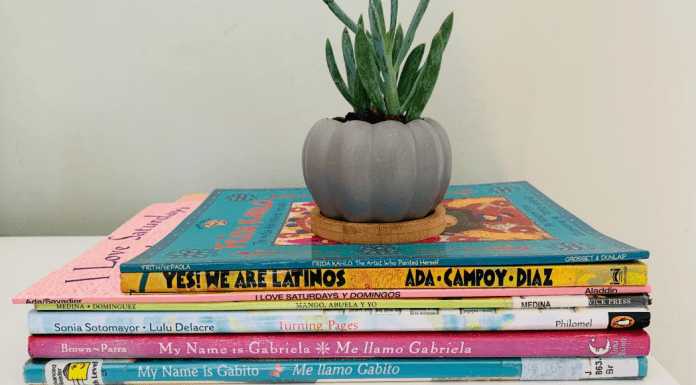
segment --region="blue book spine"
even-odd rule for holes
[[[643,357],[613,357],[609,358],[525,358],[495,359],[404,359],[332,360],[195,361],[191,360],[74,360],[28,361],[24,368],[25,382],[37,384],[99,384],[196,382],[215,383],[244,382],[287,382],[292,381],[311,382],[331,380],[465,380],[469,379],[538,380],[622,379],[646,377],[647,372],[647,359]]]
[[[63,312],[29,311],[28,326],[30,334],[159,334],[321,332],[410,331],[531,330],[591,330],[617,328],[643,328],[649,324],[650,314],[647,308],[563,308],[559,309],[407,309],[248,311],[176,312],[93,312],[67,311]],[[631,319],[628,324],[614,324],[613,319]]]

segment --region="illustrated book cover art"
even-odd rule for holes
[[[300,382],[395,380],[428,380],[436,381],[460,379],[480,380],[491,379],[520,380],[571,380],[639,378],[647,375],[647,359],[643,357],[595,357],[591,358],[518,358],[496,359],[429,359],[305,360],[183,361],[149,360],[96,360],[82,361],[73,359],[44,361],[33,359],[24,365],[24,379],[28,383],[69,384],[109,384],[204,383],[208,384],[240,382],[287,383],[291,381]]]
[[[645,307],[651,304],[651,298],[647,293],[638,295],[590,295],[487,297],[479,298],[439,298],[354,300],[347,299],[331,300],[305,300],[249,301],[194,303],[190,302],[166,303],[57,303],[34,304],[34,309],[38,311],[212,311],[265,310],[344,309],[437,309],[460,308],[474,309],[519,308],[534,308],[538,309],[580,307]]]
[[[648,293],[652,290],[649,285],[641,286],[609,286],[502,288],[394,289],[321,290],[291,291],[203,293],[195,295],[181,294],[164,294],[130,295],[120,292],[119,265],[130,260],[161,240],[198,206],[199,202],[192,199],[177,203],[154,204],[143,210],[87,251],[16,295],[12,302],[18,304],[55,304],[100,303],[146,303],[253,301],[301,300],[358,300],[412,298],[471,297],[543,295],[607,295]]]
[[[294,333],[244,334],[198,334],[160,335],[139,334],[49,335],[35,335],[28,337],[29,356],[36,358],[106,358],[235,359],[276,357],[281,358],[368,358],[372,357],[393,358],[446,357],[455,358],[502,357],[577,357],[600,356],[644,356],[650,353],[650,337],[643,329],[614,329],[607,330],[502,331],[430,332]]]
[[[51,312],[31,310],[28,315],[28,329],[31,334],[171,334],[194,333],[268,333],[392,331],[396,332],[417,331],[528,330],[610,329],[644,328],[650,324],[650,312],[645,308],[612,308],[516,309],[365,309],[331,310],[281,310],[192,312],[188,311],[171,312],[145,311],[116,312],[102,311],[98,312],[76,311]]]
[[[458,186],[451,186],[442,202],[449,225],[441,235],[415,243],[392,245],[354,245],[338,244],[315,236],[311,233],[309,212],[314,206],[307,189],[245,190],[215,190],[186,219],[161,241],[138,256],[120,266],[122,273],[143,272],[273,269],[467,266],[484,266],[621,262],[648,257],[648,252],[625,244],[601,234],[564,209],[526,182]]]
[[[160,293],[293,290],[324,289],[403,289],[422,288],[439,289],[462,288],[496,288],[598,286],[642,286],[647,284],[647,265],[640,261],[628,261],[621,263],[608,263],[510,266],[409,268],[403,267],[375,268],[324,268],[283,270],[279,269],[259,269],[240,271],[173,271],[138,273],[121,273],[121,291],[128,293]]]

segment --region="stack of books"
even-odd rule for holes
[[[259,190],[216,190],[208,195],[187,196],[172,204],[153,204],[75,260],[14,297],[14,302],[35,304],[29,315],[29,352],[32,359],[24,366],[26,383],[57,384],[274,382],[336,380],[438,380],[485,379],[548,380],[638,378],[646,376],[650,340],[643,328],[650,323],[647,265],[639,261],[649,254],[598,233],[525,182],[450,187],[443,203],[449,224],[442,235],[416,243],[387,245],[341,245],[313,235],[310,224],[311,197],[305,189]]]

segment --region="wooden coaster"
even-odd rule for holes
[[[442,233],[446,229],[445,212],[443,206],[438,206],[434,212],[428,216],[420,219],[408,221],[387,223],[359,223],[343,221],[328,218],[322,215],[318,207],[311,209],[311,229],[314,234],[323,238],[339,242],[351,244],[390,244],[414,242],[433,237]]]

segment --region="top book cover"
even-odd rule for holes
[[[121,273],[137,272],[272,269],[393,267],[475,266],[616,262],[647,258],[649,253],[603,235],[558,205],[527,182],[450,186],[441,205],[445,208],[448,226],[441,235],[415,243],[377,245],[341,244],[318,237],[310,232],[310,210],[315,206],[307,189],[253,189],[245,190],[219,189],[214,191],[167,236],[135,258],[120,265]]]

